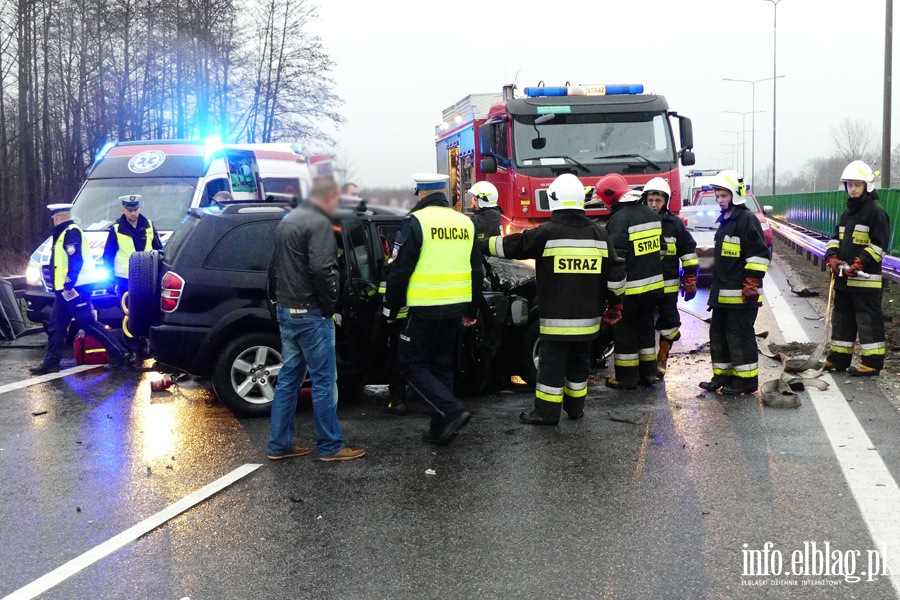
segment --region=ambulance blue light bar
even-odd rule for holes
[[[526,96],[531,97],[554,97],[577,96],[625,95],[631,95],[642,94],[644,91],[644,86],[640,84],[618,84],[616,85],[563,86],[555,87],[526,87],[524,91]]]
[[[113,148],[116,146],[116,142],[110,141],[105,144],[100,150],[95,157],[95,162],[97,162],[104,158],[109,152]]]

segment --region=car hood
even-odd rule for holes
[[[534,261],[530,260],[522,261],[494,258],[487,258],[489,264],[499,283],[502,291],[507,293],[514,289],[535,280]]]

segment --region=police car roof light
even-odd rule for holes
[[[223,145],[218,135],[212,135],[214,136],[209,136],[204,140],[205,150],[205,162],[209,163],[215,154],[223,149]]]
[[[109,152],[113,148],[116,146],[116,142],[110,141],[105,144],[100,150],[95,157],[95,162],[97,162],[104,158]]]
[[[620,95],[635,95],[644,93],[644,86],[641,84],[616,84],[614,85],[592,85],[570,86],[546,87],[526,87],[524,91],[526,96],[531,97],[552,97],[575,96]]]

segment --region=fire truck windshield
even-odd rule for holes
[[[664,113],[609,113],[605,114],[556,114],[553,119],[535,126],[536,115],[514,115],[514,143],[516,164],[521,167],[552,167],[567,163],[566,157],[585,165],[605,165],[626,163],[654,171],[674,168],[677,158],[668,121]],[[532,142],[541,138],[546,141]]]
[[[174,177],[145,178],[102,179],[88,180],[77,197],[72,210],[73,219],[86,231],[106,230],[121,214],[122,205],[118,197],[136,193],[142,196],[142,206],[141,213],[151,220],[158,231],[172,231],[178,226],[190,205],[195,189],[192,180]]]

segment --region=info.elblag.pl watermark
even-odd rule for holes
[[[767,542],[759,549],[750,548],[749,544],[743,544],[742,557],[743,565],[741,586],[832,586],[847,583],[872,582],[889,577],[888,564],[888,548],[885,544],[880,549],[863,551],[852,549],[843,550],[834,546],[828,541],[822,542],[808,541],[793,550],[780,550],[773,542]]]

